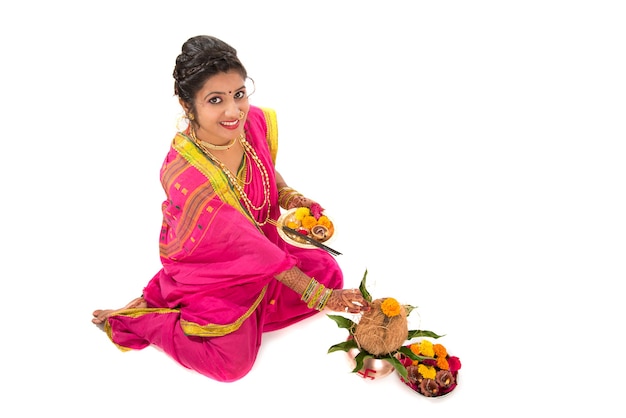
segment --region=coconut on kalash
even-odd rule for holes
[[[347,329],[349,333],[347,340],[331,347],[327,352],[341,351],[355,353],[354,360],[355,366],[352,372],[357,372],[363,369],[364,362],[368,359],[377,359],[389,362],[403,378],[408,379],[407,370],[400,358],[409,358],[417,361],[427,359],[426,357],[415,354],[406,345],[407,341],[417,337],[441,338],[441,336],[431,331],[425,330],[408,330],[408,317],[414,308],[412,305],[400,304],[394,297],[388,297],[373,299],[366,287],[367,269],[362,279],[359,289],[363,296],[370,303],[370,309],[360,314],[360,318],[356,322],[343,316],[337,315],[328,315],[341,328]]]

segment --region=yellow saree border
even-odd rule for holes
[[[254,224],[254,221],[250,214],[245,210],[241,204],[238,196],[235,191],[231,186],[225,173],[218,167],[195,145],[191,139],[179,131],[173,141],[172,146],[180,155],[203,174],[208,179],[216,193],[222,201],[228,204],[236,209],[245,216]]]
[[[249,219],[252,223],[256,225],[253,218],[241,204],[238,194],[232,187],[226,175],[221,168],[217,167],[195,144],[189,137],[182,132],[178,132],[175,137],[172,143],[172,147],[186,160],[203,174],[208,179],[216,193],[222,201],[233,207]],[[266,123],[267,131],[266,138],[270,151],[270,155],[273,163],[276,163],[278,148],[278,133],[277,118],[275,110],[271,108],[261,107]]]
[[[268,143],[273,163],[275,164],[277,155],[278,147],[278,133],[277,118],[275,110],[270,108],[260,107],[265,117],[267,128],[267,134],[266,138]]]
[[[208,179],[219,199],[235,208],[254,224],[254,220],[241,204],[236,191],[232,188],[228,179],[224,172],[211,161],[195,144],[190,137],[179,131],[172,142],[172,147],[187,161]],[[267,284],[254,302],[243,315],[230,324],[210,324],[202,325],[181,319],[180,324],[183,331],[186,335],[204,337],[216,337],[226,335],[240,328],[243,322],[254,312],[265,296],[267,289]],[[264,115],[267,129],[266,140],[269,147],[271,159],[275,164],[278,148],[278,133],[276,112],[270,108],[260,108]],[[163,309],[134,309],[133,312],[121,312],[117,315],[136,317],[148,313],[163,313],[180,312],[179,310]],[[107,320],[104,328],[111,339],[111,329]],[[127,351],[131,348],[115,345],[123,351]]]
[[[254,312],[265,296],[268,287],[266,284],[250,308],[240,317],[235,321],[229,324],[220,325],[218,324],[212,324],[202,325],[181,319],[180,325],[184,333],[189,336],[210,337],[217,337],[226,335],[239,329],[243,322]],[[110,316],[119,316],[137,318],[147,314],[168,314],[173,313],[180,314],[180,309],[158,308],[132,308],[118,311]],[[104,330],[106,334],[118,349],[124,352],[133,350],[131,348],[117,344],[113,339],[111,326],[108,320],[104,324]]]
[[[180,309],[158,308],[132,308],[128,309],[123,309],[115,312],[109,317],[117,316],[121,316],[125,317],[136,318],[148,314],[156,313],[161,314],[180,313]],[[124,352],[133,350],[131,348],[123,346],[118,344],[113,341],[111,325],[108,320],[104,324],[104,330],[109,339],[112,341],[117,348]]]
[[[224,325],[214,324],[201,325],[188,321],[180,320],[181,327],[186,335],[204,337],[216,337],[225,335],[237,330],[241,325],[254,311],[258,306],[264,297],[267,290],[267,285],[266,285],[251,307],[239,318],[233,323]]]

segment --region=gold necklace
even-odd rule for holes
[[[270,210],[271,206],[270,195],[270,185],[269,176],[265,167],[252,147],[245,138],[245,134],[241,134],[238,138],[244,150],[254,162],[262,178],[264,199],[260,206],[256,206],[250,199],[246,193],[238,178],[220,161],[205,147],[203,142],[193,138],[196,144],[213,162],[217,164],[226,175],[232,187],[235,188],[251,216],[253,215],[253,211],[260,211],[267,206],[266,218],[262,223],[253,218],[258,227],[266,224],[270,218]]]
[[[250,175],[249,176],[252,177],[251,168],[249,164],[248,163],[248,159],[245,153],[244,152],[243,158],[242,167],[238,173],[237,178],[242,185],[244,186],[250,184],[252,180],[251,178],[248,180],[248,171],[250,171]]]
[[[234,144],[238,138],[236,136],[230,143],[223,145],[217,145],[204,141],[198,139],[196,135],[195,130],[190,125],[190,135],[193,140],[197,143],[201,143],[203,145],[207,148],[213,150],[227,150],[231,148]]]

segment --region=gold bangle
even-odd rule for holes
[[[284,209],[287,209],[286,204],[286,200],[294,193],[289,193],[291,194],[283,195],[283,196],[279,198],[279,206]]]
[[[312,295],[314,290],[319,283],[313,278],[311,278],[305,290],[302,295],[301,300],[307,303],[310,301]]]
[[[286,186],[279,189],[278,193],[279,199],[283,198],[288,192],[291,192],[296,191],[290,187]]]
[[[303,196],[302,194],[297,192],[292,192],[294,193],[289,194],[287,199],[286,202],[283,203],[285,204],[280,206],[287,211],[289,209],[289,205],[294,198],[298,196]]]
[[[327,288],[326,288],[324,293],[319,300],[317,305],[315,309],[319,311],[322,311],[325,307],[332,293],[333,289]]]
[[[283,196],[289,192],[291,192],[295,191],[293,188],[286,186],[279,189],[278,194],[279,196]]]
[[[280,207],[288,211],[290,202],[297,196],[301,196],[303,195],[291,187],[287,186],[284,186],[279,189],[278,194],[278,202]]]
[[[314,307],[323,291],[324,291],[325,287],[323,284],[319,284],[316,290],[314,295],[311,299],[307,305],[311,310]]]

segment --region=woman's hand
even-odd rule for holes
[[[288,209],[291,209],[299,207],[307,207],[312,208],[318,207],[320,213],[324,211],[324,208],[315,201],[306,197],[302,195],[297,195],[290,200]]]
[[[361,312],[367,311],[370,309],[369,304],[358,289],[333,289],[332,293],[326,305],[328,309],[338,312],[357,314]]]

